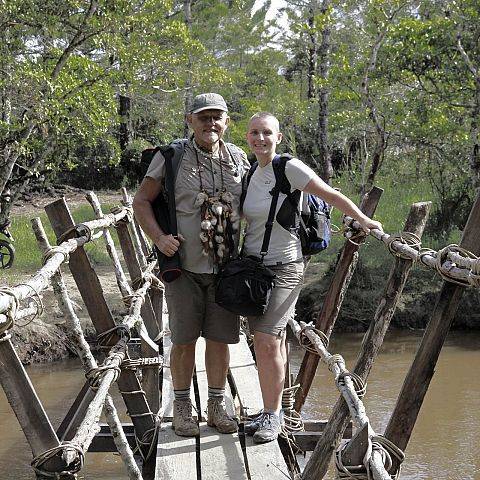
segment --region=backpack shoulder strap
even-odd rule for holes
[[[166,188],[169,189],[168,183],[173,183],[174,187],[179,167],[184,154],[188,139],[177,139],[167,145],[159,147],[158,148],[166,160],[171,162],[171,166],[172,182],[166,180],[168,175],[166,172],[165,184]]]
[[[167,199],[169,213],[169,217],[172,235],[176,236],[178,232],[177,225],[175,195],[175,181],[188,139],[178,139],[166,146],[158,147],[165,159],[165,191]]]
[[[240,210],[242,210],[247,191],[248,186],[250,182],[252,176],[256,169],[258,165],[258,161],[255,161],[250,167],[249,171],[248,171],[247,175],[244,176],[242,182],[242,191],[240,199]]]
[[[287,178],[285,172],[286,163],[293,158],[290,154],[284,153],[285,154],[276,155],[272,162],[273,170],[275,175],[276,185],[279,184],[279,191],[289,196],[291,192],[291,187],[290,183]]]

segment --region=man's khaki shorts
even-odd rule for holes
[[[169,316],[169,324],[171,332],[171,340],[173,344],[187,344],[191,343],[201,336],[209,340],[227,344],[239,343],[239,317],[227,311],[215,303],[215,274],[200,274],[182,270],[182,274],[173,282],[165,284],[165,293]]]
[[[282,336],[285,330],[289,319],[294,318],[295,312],[295,306],[303,284],[304,263],[303,259],[298,261],[280,265],[268,266],[276,275],[275,282],[275,286],[272,291],[267,309],[264,315],[253,317],[248,317],[249,330],[253,335],[256,331],[276,336]]]

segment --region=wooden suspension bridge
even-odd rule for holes
[[[289,325],[306,352],[296,380],[288,371],[282,404],[285,412],[285,425],[278,442],[257,446],[244,433],[244,420],[262,408],[260,389],[254,360],[245,334],[238,345],[231,346],[227,407],[239,420],[239,432],[232,435],[221,435],[205,424],[207,388],[202,339],[197,342],[194,388],[200,435],[193,438],[177,437],[171,428],[173,394],[169,371],[168,313],[163,308],[163,286],[157,277],[147,240],[133,217],[130,198],[123,190],[122,206],[105,215],[95,195],[86,195],[96,214],[96,220],[75,225],[64,198],[45,206],[47,214],[57,238],[57,245],[51,247],[39,218],[33,219],[32,225],[38,244],[44,255],[44,265],[29,280],[14,287],[0,286],[0,382],[29,444],[33,455],[32,466],[37,478],[73,479],[81,472],[87,452],[119,452],[129,479],[157,480],[173,478],[196,479],[322,479],[333,456],[339,478],[400,479],[400,466],[439,355],[465,288],[480,286],[480,196],[476,199],[459,245],[451,245],[439,251],[420,248],[420,241],[429,211],[430,203],[413,204],[401,235],[392,235],[374,229],[370,234],[385,244],[395,257],[383,296],[360,348],[356,364],[350,373],[341,355],[328,352],[328,341],[357,261],[359,248],[365,239],[353,219],[345,218],[347,239],[339,257],[325,301],[314,325],[292,320]],[[366,390],[366,383],[414,261],[435,269],[445,280],[413,363],[407,375],[385,432],[381,435],[374,431],[361,400]],[[40,293],[52,285],[86,375],[86,382],[58,429],[54,429],[13,347],[9,333],[17,320],[35,314],[41,305]],[[320,360],[327,365],[341,394],[328,421],[303,422],[300,413]],[[100,237],[104,238],[126,311],[122,320],[115,320],[107,304],[97,275],[84,249],[85,244]],[[67,262],[96,331],[100,355],[93,356],[86,341],[59,268]],[[121,424],[109,390],[116,382],[132,422]],[[383,191],[375,186],[362,200],[361,210],[373,217]],[[112,228],[116,231],[130,280],[126,277],[110,232]],[[298,466],[296,454],[302,451],[313,451],[303,471]],[[98,422],[103,411],[107,424]]]

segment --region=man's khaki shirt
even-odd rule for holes
[[[234,196],[233,208],[238,214],[243,177],[249,171],[249,165],[245,152],[232,144],[227,144],[234,157],[230,156],[223,141],[220,147],[220,157],[211,159],[196,150],[191,140],[187,144],[181,161],[178,170],[175,183],[175,197],[178,232],[186,239],[180,245],[179,252],[182,268],[195,273],[217,273],[219,266],[214,264],[212,252],[206,257],[202,252],[203,248],[200,238],[201,227],[200,229],[201,218],[200,207],[193,206],[201,189],[200,184],[200,176],[205,191],[210,195],[219,195],[222,190],[222,177],[220,162],[223,170],[223,187]],[[165,176],[165,160],[161,152],[156,153],[145,175],[162,183]],[[239,232],[234,236],[235,249],[238,249]],[[197,163],[197,153],[198,155],[199,167]]]

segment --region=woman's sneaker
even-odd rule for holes
[[[253,435],[258,429],[261,423],[261,421],[263,414],[263,410],[259,413],[251,417],[250,416],[251,420],[245,423],[244,428],[245,434],[249,435]]]
[[[263,412],[259,421],[259,424],[253,436],[253,441],[256,443],[266,443],[275,440],[278,436],[281,430],[281,424],[280,417],[273,413]]]

